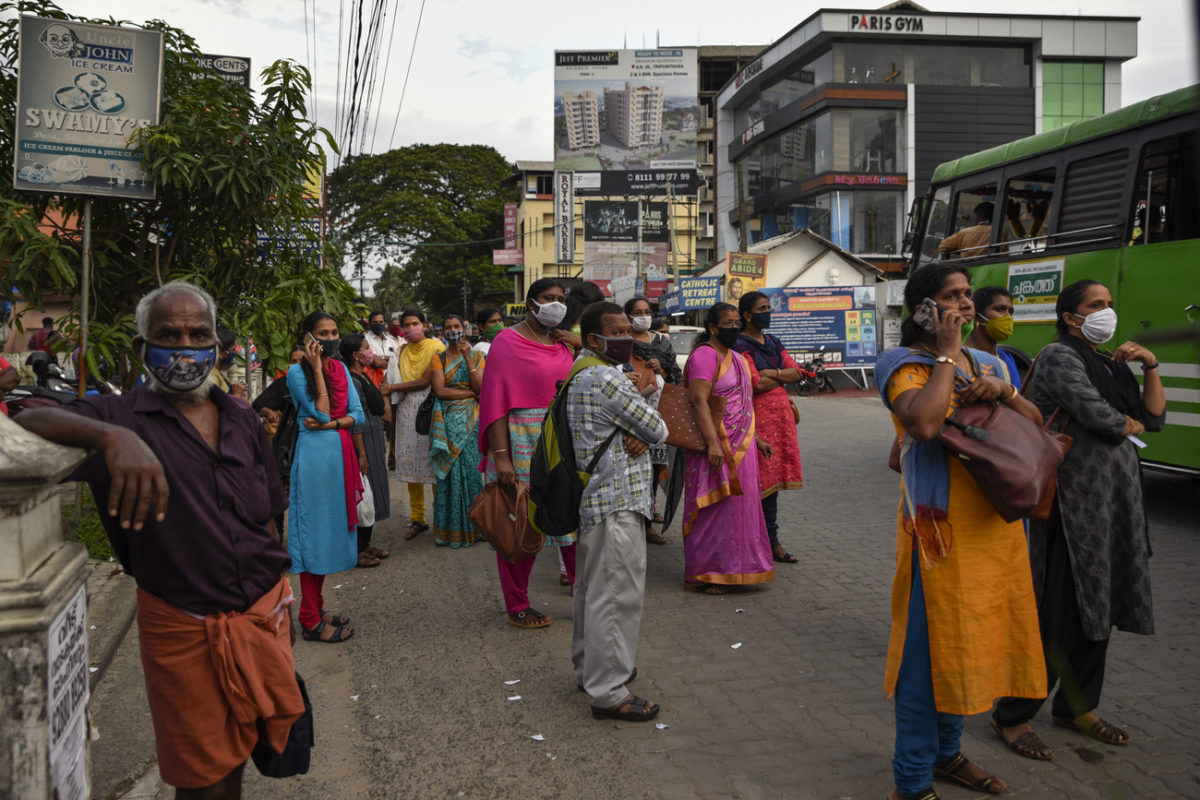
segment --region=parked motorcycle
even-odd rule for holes
[[[821,347],[819,352],[815,353],[808,362],[800,365],[799,369],[801,377],[795,388],[800,392],[817,391],[823,392],[827,391],[833,393],[837,391],[827,374],[824,363],[824,347]]]
[[[10,416],[14,417],[26,409],[42,406],[54,406],[69,403],[78,396],[78,383],[65,378],[60,367],[43,351],[35,351],[27,357],[25,364],[33,369],[36,379],[36,385],[19,385],[9,392],[5,398]],[[120,389],[110,380],[99,381],[92,379],[89,383],[88,394],[120,394]]]

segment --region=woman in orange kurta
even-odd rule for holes
[[[984,401],[1002,402],[1040,425],[1040,413],[1003,379],[999,362],[989,354],[961,347],[961,329],[974,313],[966,272],[960,267],[928,267],[914,274],[906,287],[905,302],[911,315],[927,296],[936,302],[925,328],[911,316],[902,328],[902,347],[880,354],[875,375],[902,442],[902,496],[897,533],[897,566],[893,588],[891,632],[885,687],[894,698],[897,732],[893,766],[896,782],[893,800],[925,800],[935,797],[933,779],[952,780],[982,792],[1001,793],[1006,784],[967,760],[958,749],[963,715],[988,711],[998,696],[1044,697],[1046,687],[1031,574],[1022,523],[1005,523],[964,468],[936,439],[945,418],[961,405]]]

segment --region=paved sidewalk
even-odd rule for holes
[[[889,621],[897,479],[886,467],[891,425],[876,399],[828,397],[799,400],[806,489],[782,496],[782,539],[802,563],[779,566],[777,581],[759,590],[711,597],[682,592],[682,550],[677,523],[668,533],[669,545],[651,548],[635,691],[664,704],[658,721],[670,727],[592,720],[569,665],[571,598],[558,584],[553,551],[538,557],[530,597],[557,621],[545,630],[521,631],[505,623],[492,552],[485,545],[457,551],[435,548],[429,535],[401,542],[405,493],[393,483],[394,518],[378,527],[378,544],[393,553],[382,567],[329,576],[326,603],[353,617],[357,636],[344,646],[297,642],[297,662],[316,704],[318,742],[313,770],[305,777],[270,782],[247,768],[247,798],[882,798],[891,787],[892,709],[881,689]],[[1010,782],[1009,794],[1025,798],[1167,798],[1200,796],[1200,748],[1192,726],[1200,716],[1200,603],[1194,589],[1200,553],[1193,480],[1149,478],[1154,557],[1152,561],[1158,636],[1113,635],[1103,713],[1131,730],[1135,742],[1124,748],[1097,746],[1051,725],[1045,711],[1036,724],[1058,757],[1046,763],[1021,760],[1002,747],[981,716],[967,719],[963,751]],[[112,775],[127,765],[125,790],[154,758],[143,724],[148,726],[136,657],[136,636],[129,637],[92,705],[102,737],[93,750],[96,774]],[[151,771],[129,798],[170,797]],[[938,785],[942,797],[958,800],[981,796],[963,788]],[[119,785],[111,779],[94,793],[104,798]]]

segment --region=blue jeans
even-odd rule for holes
[[[932,787],[934,766],[946,763],[959,752],[963,717],[954,714],[940,713],[936,710],[932,684],[929,636],[918,554],[914,550],[912,558],[912,577],[907,629],[903,654],[894,695],[896,734],[893,768],[897,791],[904,796],[914,796]]]

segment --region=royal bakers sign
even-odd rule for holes
[[[554,175],[554,212],[556,255],[556,262],[560,264],[573,264],[575,252],[574,225],[574,176],[572,171],[557,171]]]
[[[864,31],[877,32],[891,32],[906,33],[923,32],[923,18],[919,16],[907,16],[868,14],[850,14],[850,32],[860,32]]]

